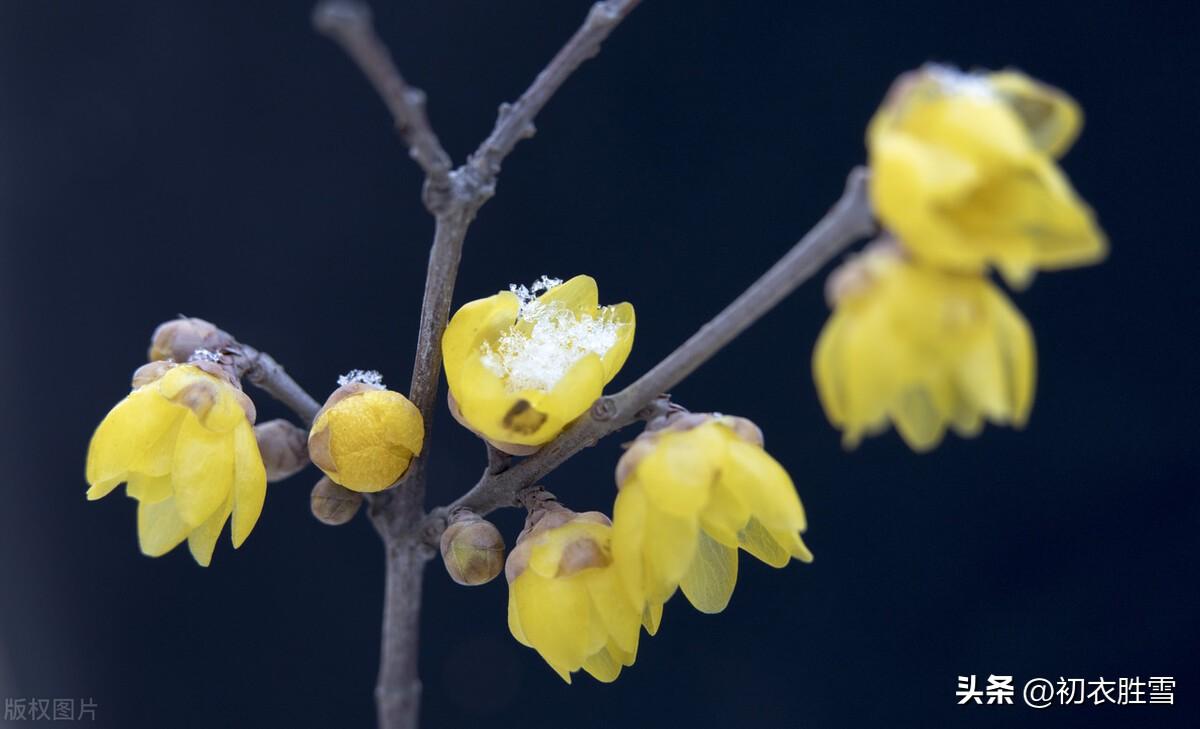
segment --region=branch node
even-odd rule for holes
[[[602,422],[613,420],[619,415],[619,407],[612,396],[602,396],[593,405],[591,409],[591,416],[594,420]]]

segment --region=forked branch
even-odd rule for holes
[[[867,170],[860,167],[850,172],[842,196],[821,221],[769,270],[721,312],[657,365],[620,392],[598,399],[589,412],[536,454],[499,473],[488,470],[471,490],[449,506],[448,510],[467,509],[482,514],[515,504],[521,491],[532,486],[576,453],[635,420],[652,418],[654,405],[664,393],[675,386],[781,301],[848,246],[874,232],[873,216],[867,194]]]

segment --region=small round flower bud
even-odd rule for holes
[[[378,374],[358,372],[354,379],[343,378],[343,385],[333,392],[315,418],[308,439],[309,458],[333,481],[351,490],[362,492],[378,492],[396,483],[406,472],[412,459],[421,451],[424,435],[423,420],[419,411],[407,398],[378,384]]]
[[[336,526],[347,523],[356,515],[363,501],[363,496],[359,493],[345,488],[335,483],[327,477],[323,477],[317,482],[312,491],[310,501],[311,510],[314,516],[324,524]]]
[[[266,471],[268,482],[275,482],[283,480],[304,469],[309,463],[307,444],[307,432],[286,420],[277,419],[255,426],[255,435]]]
[[[468,512],[451,522],[443,533],[440,542],[440,550],[447,572],[457,584],[469,586],[481,585],[494,579],[504,567],[505,545],[502,535],[494,525],[472,513]]]
[[[233,338],[210,322],[196,318],[180,318],[163,323],[158,326],[152,336],[148,357],[152,361],[169,359],[178,362],[187,362],[196,350],[206,350],[216,352],[235,343]]]

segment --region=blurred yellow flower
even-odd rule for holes
[[[245,395],[226,378],[202,369],[203,365],[154,363],[135,374],[135,389],[106,415],[90,442],[86,470],[89,501],[101,498],[125,481],[127,494],[138,501],[137,524],[141,552],[152,557],[162,556],[186,539],[191,552],[198,564],[208,567],[218,536],[231,513],[233,547],[240,547],[256,523],[265,501],[266,475],[253,430],[253,409]],[[143,375],[146,369],[154,369],[150,380]]]
[[[451,319],[441,342],[453,413],[466,426],[508,452],[525,454],[555,438],[565,426],[586,412],[625,362],[632,345],[635,327],[634,308],[628,303],[599,307],[596,282],[589,276],[576,276],[565,283],[544,277],[531,288],[521,287],[464,305]]]
[[[366,493],[380,491],[389,487],[402,477],[414,456],[421,452],[424,436],[423,418],[415,405],[402,395],[373,382],[349,381],[332,394],[314,420],[309,437],[309,454],[312,460],[331,480],[351,490]]]
[[[508,620],[511,633],[521,643],[532,648],[569,684],[573,672],[582,669],[604,683],[615,680],[623,667],[634,664],[640,630],[644,617],[652,634],[656,629],[662,610],[655,610],[652,617],[644,615],[643,607],[632,600],[622,586],[613,563],[611,544],[612,527],[605,515],[594,512],[575,514],[559,507],[521,535],[504,568],[509,584]]]
[[[1064,93],[1016,72],[966,74],[951,68],[930,65],[901,77],[871,122],[867,136],[871,170],[870,195],[878,217],[921,262],[964,272],[982,272],[987,264],[995,267],[1012,286],[1026,286],[1036,269],[1057,269],[1094,263],[1105,256],[1107,243],[1088,206],[1079,198],[1055,161],[1068,149],[1080,130],[1082,115],[1076,103]]]
[[[689,416],[676,426],[643,434],[623,458],[618,470],[619,491],[613,511],[613,556],[627,591],[635,602],[661,607],[678,587],[699,611],[716,614],[726,607],[736,583],[739,547],[771,566],[784,567],[793,557],[809,563],[813,558],[799,535],[807,528],[804,510],[788,473],[761,447],[761,435],[753,425],[741,418]]]
[[[814,377],[824,410],[832,423],[843,430],[843,443],[854,448],[863,437],[883,430],[890,419],[909,446],[918,451],[930,450],[940,442],[948,426],[967,438],[979,434],[984,420],[1021,427],[1026,421],[1034,398],[1035,351],[1032,333],[1023,317],[997,287],[981,276],[946,272],[912,264],[893,246],[875,244],[831,276],[831,296],[835,309],[817,341],[813,359]]]

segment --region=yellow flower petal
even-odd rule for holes
[[[663,609],[663,604],[659,603],[655,604],[647,603],[643,611],[642,622],[648,633],[652,636],[656,634],[661,624]]]
[[[617,330],[617,338],[615,342],[604,354],[602,358],[605,385],[611,380],[624,365],[632,349],[636,327],[636,318],[633,306],[626,301],[612,306],[604,307],[601,311],[600,316],[609,318],[623,325]]]
[[[240,547],[256,524],[264,505],[266,489],[266,472],[252,427],[247,420],[233,430],[234,470],[231,535],[234,548]]]
[[[700,516],[702,529],[711,537],[725,546],[737,548],[738,544],[738,533],[745,525],[750,517],[750,510],[745,500],[738,490],[730,487],[727,477],[721,477],[711,487],[709,500]]]
[[[988,74],[988,81],[1022,122],[1032,141],[1036,147],[1053,157],[1061,157],[1074,142],[1082,126],[1083,114],[1077,103],[1070,96],[1055,88],[1035,81],[1022,73],[1011,71],[1005,71]]]
[[[584,577],[592,603],[593,613],[599,617],[615,644],[627,652],[636,652],[640,627],[641,610],[631,602],[618,573],[615,569],[599,569],[592,571]]]
[[[515,593],[510,590],[507,609],[508,621],[508,625],[511,633],[516,640],[527,647],[534,647],[525,634],[521,626],[519,614],[517,608]]]
[[[606,647],[587,658],[583,663],[582,668],[599,681],[606,683],[612,683],[619,675],[622,667]]]
[[[646,513],[646,536],[643,546],[645,578],[644,586],[647,602],[664,603],[670,598],[689,567],[695,555],[699,531],[697,518],[676,517],[651,506]]]
[[[180,428],[172,469],[172,481],[177,507],[184,520],[195,527],[205,522],[230,494],[234,478],[234,461],[233,434],[210,431],[201,424],[194,414],[189,412]]]
[[[694,518],[702,511],[710,498],[711,486],[718,476],[720,465],[724,461],[729,438],[712,422],[688,431],[664,433],[653,451],[643,459],[637,468],[638,481],[643,484],[647,498],[654,507],[677,517]]]
[[[760,522],[752,518],[740,534],[740,544],[742,548],[759,560],[773,567],[780,568],[786,566],[790,560],[791,554],[773,538],[771,534]]]
[[[528,570],[512,582],[511,588],[515,597],[519,623],[530,642],[544,659],[553,666],[568,667],[581,666],[586,657],[589,637],[588,622],[590,611],[589,598],[585,587],[578,580],[564,579],[548,579]]]
[[[577,275],[559,285],[555,286],[539,296],[537,300],[541,303],[547,305],[558,302],[572,312],[590,315],[594,314],[599,305],[598,287],[594,278],[586,275]]]
[[[233,505],[233,495],[231,491],[224,504],[210,516],[207,520],[188,535],[188,542],[189,550],[197,563],[203,567],[209,566],[216,543],[222,530],[232,511]]]
[[[728,446],[728,456],[723,480],[729,489],[737,492],[748,506],[752,515],[766,527],[799,531],[806,529],[805,513],[790,477],[780,464],[760,447],[734,439]]]
[[[699,535],[695,556],[688,569],[680,580],[680,588],[691,604],[701,612],[712,614],[722,612],[728,604],[736,583],[738,561],[736,548],[731,548],[716,541],[702,531]]]
[[[173,497],[155,503],[139,502],[137,509],[137,525],[140,550],[146,555],[152,557],[162,556],[177,546],[185,539],[192,528],[179,514]]]
[[[127,495],[145,503],[157,503],[169,498],[172,494],[171,479],[169,475],[159,476],[148,476],[140,474],[130,474],[126,489]]]
[[[88,499],[95,500],[108,494],[122,481],[133,462],[160,438],[181,414],[180,409],[163,399],[151,388],[141,388],[132,392],[108,413],[93,435],[88,451],[86,475],[89,484]]]
[[[460,375],[462,363],[476,358],[481,344],[487,340],[494,339],[499,333],[513,324],[521,307],[518,298],[510,292],[501,292],[494,296],[469,302],[459,309],[450,320],[443,336],[442,344],[447,380],[453,392],[457,392],[461,380]]]
[[[966,273],[981,273],[986,265],[996,268],[1014,288],[1027,285],[1036,270],[1089,265],[1102,259],[1108,247],[1089,207],[1078,197],[1055,162],[1077,137],[1083,115],[1068,96],[1018,73],[964,74],[946,68],[928,67],[907,77],[876,114],[867,131],[871,166],[870,195],[880,220],[921,262]]]

